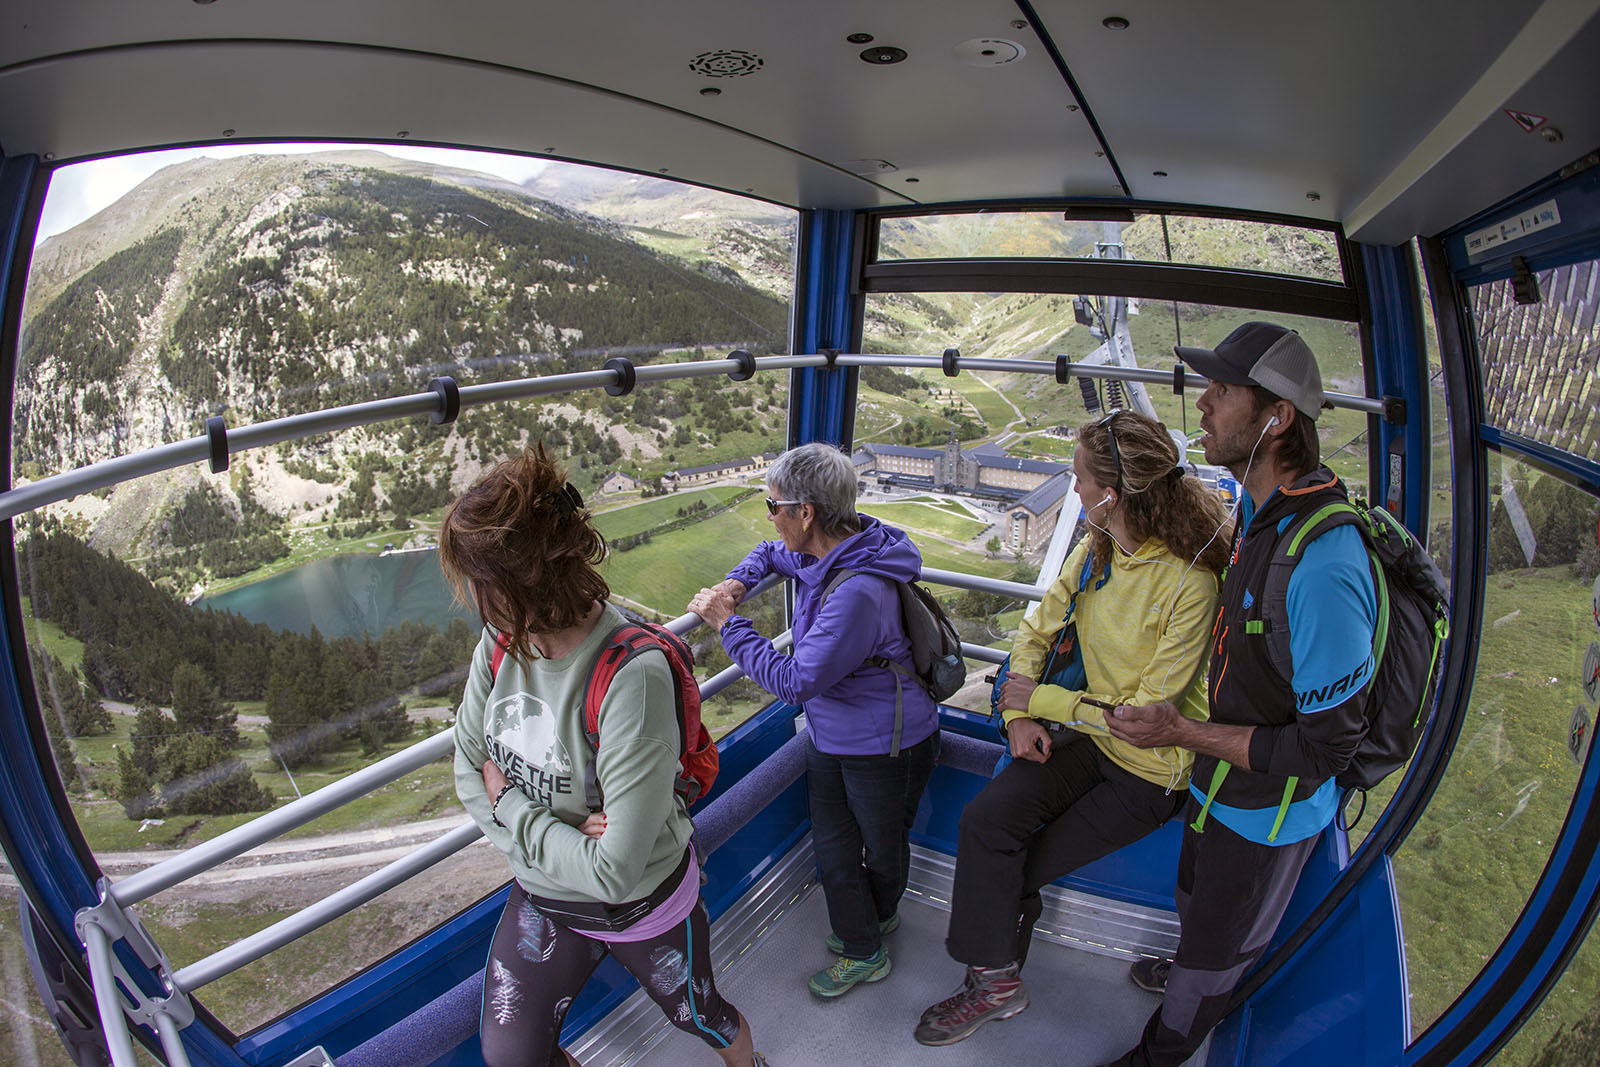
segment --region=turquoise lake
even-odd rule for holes
[[[312,562],[265,580],[197,601],[196,606],[229,611],[277,629],[309,633],[313,626],[325,637],[375,635],[403,621],[415,620],[443,629],[453,617],[476,623],[475,616],[454,604],[434,551],[415,551],[380,555],[342,556]]]

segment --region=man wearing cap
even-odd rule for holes
[[[1223,583],[1208,676],[1210,722],[1185,719],[1169,704],[1119,707],[1105,716],[1110,733],[1139,747],[1177,744],[1196,752],[1175,893],[1181,936],[1174,961],[1139,961],[1130,974],[1135,983],[1165,997],[1146,1025],[1140,1044],[1115,1062],[1116,1067],[1176,1067],[1190,1056],[1224,1015],[1233,991],[1261,954],[1280,921],[1308,856],[1335,815],[1339,794],[1333,778],[1350,760],[1365,729],[1364,704],[1374,662],[1371,650],[1378,605],[1361,534],[1348,524],[1330,530],[1303,547],[1288,583],[1286,608],[1293,677],[1285,679],[1273,664],[1266,645],[1265,585],[1280,534],[1299,516],[1347,496],[1345,487],[1321,462],[1315,420],[1326,402],[1315,357],[1297,332],[1275,324],[1249,321],[1212,349],[1177,347],[1177,356],[1211,381],[1199,401],[1205,459],[1229,469],[1244,487],[1231,561]]]

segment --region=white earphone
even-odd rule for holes
[[[1108,492],[1101,501],[1093,506],[1097,508],[1104,505],[1113,500],[1113,493]]]
[[[1272,416],[1266,424],[1269,427],[1280,425],[1282,421],[1276,416]]]

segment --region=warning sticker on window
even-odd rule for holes
[[[1555,200],[1551,199],[1515,216],[1510,217],[1465,235],[1465,247],[1469,260],[1475,260],[1496,251],[1505,245],[1522,239],[1538,231],[1547,229],[1560,223],[1561,217]]]

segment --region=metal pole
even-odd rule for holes
[[[107,934],[97,923],[86,923],[83,930],[94,993],[102,1029],[114,1067],[137,1067],[132,1041],[120,1000],[111,959],[111,944]]]
[[[178,971],[173,976],[173,984],[181,991],[189,993],[252,962],[347,913],[476,841],[483,833],[476,823],[469,821],[401,858],[290,916]]]
[[[192,1067],[180,1034],[180,1029],[174,1019],[164,1011],[156,1011],[153,1017],[155,1025],[167,1058],[168,1067]]]
[[[108,892],[119,906],[128,907],[301,825],[454,751],[454,737],[448,730],[390,756],[287,805],[115,883]]]

